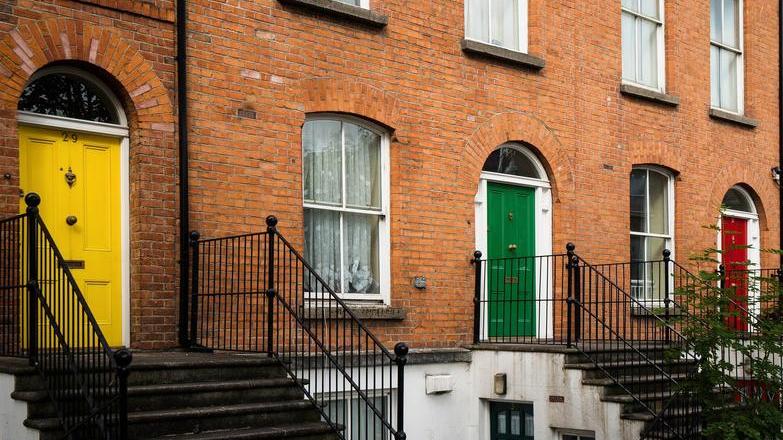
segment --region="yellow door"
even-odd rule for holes
[[[112,137],[69,131],[20,126],[20,177],[22,190],[26,193],[37,192],[41,197],[40,213],[43,220],[68,264],[88,304],[109,344],[116,347],[122,344],[122,304],[120,182],[120,140]]]

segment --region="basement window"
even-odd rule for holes
[[[388,440],[387,431],[380,419],[374,415],[372,409],[361,399],[356,397],[330,399],[325,402],[324,411],[334,423],[344,426],[343,433],[345,440]],[[385,395],[377,395],[368,399],[382,415],[384,419],[387,419],[389,407],[389,398]]]
[[[489,402],[490,414],[490,440],[534,440],[533,403]]]

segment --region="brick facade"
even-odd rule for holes
[[[675,172],[676,254],[679,260],[715,244],[715,232],[702,227],[714,222],[722,196],[734,184],[744,184],[754,194],[760,214],[762,248],[778,247],[779,192],[768,171],[778,164],[778,128],[777,4],[769,0],[745,1],[745,114],[759,122],[755,129],[709,117],[709,1],[665,1],[666,92],[680,99],[676,107],[621,94],[620,6],[618,1],[529,1],[529,53],[545,60],[546,67],[536,70],[464,54],[459,45],[464,35],[463,2],[372,0],[370,8],[389,17],[385,28],[358,23],[271,0],[228,2],[189,0],[191,225],[204,237],[263,230],[266,215],[279,216],[279,229],[301,247],[302,238],[301,128],[308,112],[349,113],[385,125],[391,132],[391,304],[406,309],[406,320],[370,323],[388,341],[406,340],[414,347],[448,347],[472,340],[472,274],[469,262],[475,245],[474,198],[482,165],[489,153],[507,140],[530,144],[546,167],[553,186],[553,248],[557,253],[571,240],[588,261],[611,262],[629,259],[629,172],[635,164],[657,164]],[[176,157],[173,108],[174,44],[170,2],[75,2],[71,0],[17,0],[0,13],[0,157],[13,178],[2,182],[2,204],[10,213],[17,207],[15,107],[21,89],[32,71],[54,61],[76,60],[96,66],[117,88],[131,116],[132,333],[134,347],[160,347],[176,343]],[[428,278],[427,290],[414,289],[411,279],[420,275]],[[767,256],[764,266],[775,265],[775,258]]]

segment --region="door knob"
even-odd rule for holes
[[[70,215],[66,217],[66,223],[70,226],[72,226],[77,223],[77,217],[72,215]]]
[[[508,248],[511,251],[515,251],[517,249],[517,245],[515,244],[510,244],[509,243]]]

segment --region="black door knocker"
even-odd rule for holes
[[[65,174],[65,179],[67,184],[71,187],[73,186],[76,180],[76,176],[72,171],[71,167],[69,167],[67,172]]]

